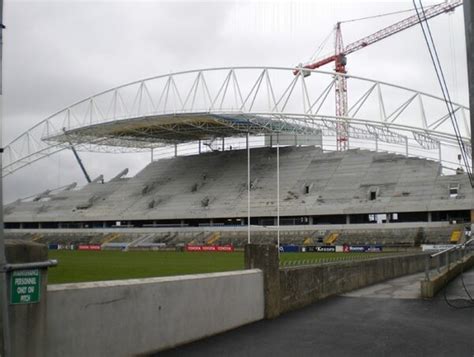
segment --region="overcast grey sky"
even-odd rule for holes
[[[138,79],[171,72],[199,68],[248,65],[263,66],[293,66],[308,59],[333,27],[336,21],[411,8],[413,1],[337,1],[331,0],[307,1],[169,1],[31,1],[5,0],[4,21],[7,28],[4,32],[4,106],[3,139],[5,144],[47,116],[79,100],[109,88]],[[347,68],[350,74],[391,82],[435,94],[440,93],[420,28],[417,26],[350,55]],[[467,105],[466,60],[462,8],[458,8],[454,14],[440,16],[430,21],[453,98]],[[84,180],[71,152],[64,152],[59,155],[41,161],[6,178],[5,183],[5,201],[9,201],[74,181],[83,184]],[[94,177],[102,173],[108,178],[128,166],[132,174],[145,166],[150,155],[103,155],[82,154],[85,165]],[[349,43],[403,18],[406,14],[374,20],[343,24],[344,43]],[[438,2],[424,0],[425,6]]]

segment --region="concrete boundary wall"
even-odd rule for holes
[[[424,271],[427,254],[416,254],[392,257],[383,257],[362,261],[329,263],[324,265],[314,266],[293,267],[280,269],[280,313],[297,309],[329,296],[344,293],[376,283],[401,276]]]
[[[47,282],[47,268],[40,269],[39,302],[30,304],[8,304],[11,341],[11,356],[40,357],[46,356],[45,351],[44,335],[46,328],[47,299],[45,299]],[[9,264],[32,263],[45,262],[48,257],[47,247],[41,244],[19,240],[6,240],[5,245],[6,260]],[[10,284],[12,277],[11,272],[7,274],[8,278],[7,296],[10,300],[11,289]],[[0,337],[0,355],[4,355],[3,337]],[[3,336],[4,315],[1,315],[0,332]]]
[[[278,267],[277,249],[271,245],[250,244],[245,246],[245,256],[246,268],[258,268],[263,270],[265,291],[265,318],[274,318],[283,313],[303,307],[330,296],[347,292],[386,280],[423,271],[425,268],[427,253],[381,257],[374,253],[374,259],[355,261],[340,261],[332,263],[281,268]]]
[[[48,287],[47,298],[47,356],[126,356],[144,354],[165,349],[225,331],[264,318],[263,272],[253,268],[252,270],[171,277],[54,285]]]
[[[423,280],[420,282],[421,288],[421,294],[422,298],[427,299],[431,299],[452,280],[456,278],[460,274],[464,271],[468,270],[474,266],[474,255],[469,257],[465,258],[461,262],[457,262],[452,266],[448,269],[437,275],[429,279],[429,281]]]

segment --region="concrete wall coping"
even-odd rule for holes
[[[194,274],[174,276],[147,278],[133,279],[100,281],[90,282],[72,283],[48,285],[47,290],[49,292],[83,289],[103,288],[112,287],[138,285],[160,283],[175,282],[189,280],[208,279],[241,275],[263,274],[260,269],[251,269],[249,270],[244,270],[214,273]]]
[[[379,257],[381,256],[375,256],[370,258],[358,260],[349,260],[333,261],[322,263],[317,264],[319,265],[306,265],[286,266],[278,268],[282,271],[288,271],[303,270],[309,268],[329,266],[335,265],[340,266],[352,266],[355,264],[362,264],[365,262],[371,262],[390,259],[403,257],[404,258],[427,255],[432,254],[429,252],[420,252],[408,254],[404,253],[398,254],[394,254],[387,256]],[[371,254],[370,252],[365,254]]]
[[[220,231],[247,231],[247,226],[203,226],[201,227],[145,227],[123,228],[66,228],[16,229],[6,229],[6,232],[13,233],[75,233],[79,232],[92,233],[111,233],[115,232],[128,233],[176,232],[197,232]],[[453,226],[457,226],[446,222],[424,222],[407,222],[393,223],[371,224],[332,224],[280,226],[280,231],[293,231],[336,230],[376,230],[393,229],[416,228],[422,227],[425,228],[435,228]],[[253,233],[260,232],[276,231],[276,226],[260,226],[252,225],[251,229]]]

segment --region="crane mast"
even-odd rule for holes
[[[336,76],[335,88],[336,114],[337,118],[343,118],[347,117],[348,108],[347,87],[347,78],[344,76]],[[347,73],[345,68],[346,62],[346,57],[344,53],[344,49],[342,35],[340,27],[340,22],[336,26],[335,49],[335,72],[345,74]],[[349,135],[348,130],[349,126],[347,120],[343,119],[339,119],[336,124],[336,145],[338,151],[343,151],[348,149],[349,142],[348,141]]]
[[[336,144],[338,152],[349,149],[349,127],[348,118],[347,78],[343,75],[347,73],[346,68],[347,60],[346,56],[379,41],[418,24],[420,21],[417,15],[413,15],[380,30],[370,35],[351,43],[344,47],[343,42],[341,28],[341,22],[337,22],[335,30],[335,51],[333,55],[326,57],[315,62],[302,66],[302,68],[311,69],[316,69],[331,62],[335,63],[335,84],[336,116],[339,118],[336,126]],[[457,7],[463,4],[463,0],[455,0],[448,2],[444,2],[430,7],[425,10],[425,16],[421,19],[424,21],[445,13],[451,12]],[[300,74],[300,69],[296,69],[292,72],[296,75]],[[302,75],[308,75],[311,73],[303,71]]]

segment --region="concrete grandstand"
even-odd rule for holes
[[[384,214],[383,220],[387,222],[440,221],[469,221],[472,197],[467,175],[441,175],[440,163],[393,154],[379,153],[355,149],[343,152],[323,153],[322,149],[311,147],[286,147],[280,149],[281,225],[365,223],[376,222],[379,215]],[[107,182],[95,181],[79,189],[38,196],[27,202],[17,201],[6,206],[7,228],[100,228],[121,225],[137,227],[150,226],[199,226],[246,225],[247,196],[246,150],[240,151],[217,152],[159,160],[150,164],[132,178],[117,178]],[[276,157],[274,148],[252,149],[251,180],[251,200],[252,224],[269,226],[275,225],[276,207]]]
[[[105,243],[105,247],[158,247],[155,243],[173,245],[189,242],[206,244],[214,232],[219,232],[218,243],[230,243],[240,246],[246,241],[247,211],[247,195],[246,150],[233,150],[159,160],[151,163],[135,176],[130,178],[115,178],[108,182],[97,180],[81,188],[41,194],[28,201],[17,201],[5,207],[6,228],[19,232],[31,229],[50,233],[52,241],[59,241],[52,230],[81,229],[79,233],[71,233],[71,242]],[[291,234],[282,234],[283,242],[301,244],[309,237],[316,243],[329,232],[339,232],[336,243],[379,243],[410,245],[415,243],[419,226],[429,228],[432,222],[437,229],[425,229],[423,242],[448,242],[454,223],[469,222],[473,196],[467,176],[463,174],[441,175],[441,164],[429,160],[356,149],[343,152],[325,153],[318,147],[282,147],[280,151],[280,189],[282,196],[280,206],[280,225]],[[270,240],[276,234],[267,230],[276,225],[276,148],[252,149],[251,182],[251,224]],[[400,224],[400,232],[389,232],[384,223]],[[118,236],[100,233],[99,229],[119,230]],[[141,234],[131,233],[133,228],[144,228]],[[446,226],[443,237],[439,237],[441,226]],[[96,230],[95,234],[85,234],[84,229]]]
[[[126,169],[107,182],[101,176],[82,187],[72,184],[60,190],[48,190],[26,200],[17,200],[4,208],[8,236],[27,235],[30,239],[50,241],[98,242],[105,247],[128,248],[171,246],[192,242],[204,244],[216,241],[243,245],[248,225],[259,239],[273,239],[278,226],[283,243],[378,243],[414,245],[424,242],[447,242],[460,239],[461,225],[471,221],[473,193],[465,167],[454,159],[458,139],[449,127],[442,99],[402,87],[350,76],[351,86],[360,93],[349,110],[350,117],[340,118],[328,113],[329,93],[335,80],[332,72],[311,71],[312,77],[291,74],[292,68],[264,68],[246,67],[191,71],[155,77],[109,90],[75,104],[46,119],[5,147],[7,175],[54,153],[75,146],[78,150],[121,151],[174,149],[174,154],[153,161],[134,177],[126,177]],[[352,150],[331,151],[341,120],[347,128]],[[199,151],[180,157],[177,146],[199,144]],[[379,115],[373,109],[373,89],[377,87]],[[469,149],[467,123],[460,138]],[[467,117],[469,109],[456,103],[457,110]],[[250,145],[250,137],[261,139],[258,145]],[[247,140],[244,146],[231,144],[243,139]],[[384,99],[382,92],[390,90],[392,95]],[[277,184],[277,160],[279,164],[279,191]],[[204,144],[209,150],[201,150]]]

